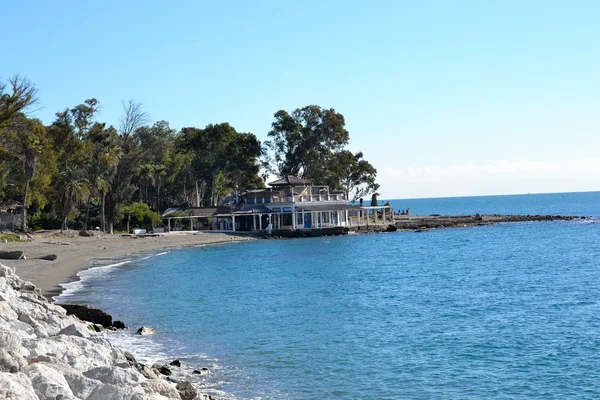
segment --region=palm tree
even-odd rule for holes
[[[89,190],[89,183],[82,169],[74,169],[67,167],[68,168],[60,173],[60,179],[58,191],[59,202],[61,206],[61,217],[62,219],[61,232],[67,229],[67,220],[74,207],[78,204],[78,202],[88,194]]]
[[[88,187],[87,206],[86,216],[84,226],[84,230],[87,230],[91,199],[102,195],[110,189],[110,185],[106,177],[106,169],[100,159],[95,158],[89,165],[86,171]]]

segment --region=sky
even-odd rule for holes
[[[116,126],[122,113],[122,102],[132,99],[141,102],[153,121],[167,120],[173,128],[228,122],[240,132],[251,132],[264,142],[277,110],[291,110],[313,104],[343,113],[352,151],[360,151],[377,168],[382,198],[407,198],[600,190],[600,1],[400,1],[236,1],[34,1],[0,3],[0,35],[4,38],[0,54],[0,78],[6,79],[17,72],[37,84],[41,108],[32,114],[49,125],[57,112],[95,96],[101,103],[98,120]]]

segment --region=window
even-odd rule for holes
[[[297,225],[300,226],[304,224],[303,219],[303,213],[297,213]]]
[[[290,213],[283,213],[282,216],[282,225],[285,226],[291,226],[293,221],[292,214]]]

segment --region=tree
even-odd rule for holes
[[[142,127],[147,120],[148,116],[143,110],[141,104],[131,101],[122,103],[124,113],[121,119],[118,131],[119,135],[120,154],[115,166],[110,175],[110,189],[106,196],[106,207],[107,205],[106,217],[109,227],[110,232],[112,233],[114,223],[117,222],[119,209],[120,205],[128,203],[132,198],[136,188],[132,184],[132,180],[137,171],[142,157],[142,153],[138,138],[136,137],[135,132]],[[105,226],[102,230],[106,230]]]
[[[135,202],[130,205],[125,207],[123,211],[131,219],[131,223],[136,227],[145,227],[149,232],[154,226],[162,224],[162,221],[159,214],[155,212],[151,211],[147,204],[142,203],[138,202]]]
[[[68,168],[60,173],[60,181],[57,190],[60,203],[60,212],[62,221],[61,230],[62,231],[67,229],[67,220],[74,207],[87,195],[89,188],[89,183],[86,178],[84,170]]]
[[[23,112],[28,108],[37,103],[37,88],[29,80],[18,75],[15,75],[8,80],[8,85],[0,80],[0,134],[8,122],[8,121],[18,114]],[[10,86],[10,92],[7,91],[7,86]]]
[[[377,171],[369,162],[363,159],[363,152],[353,154],[348,150],[344,150],[334,154],[329,165],[328,183],[330,187],[344,190],[348,199],[354,202],[360,198],[376,192],[380,185],[375,182]]]
[[[268,135],[272,140],[265,143],[273,154],[273,164],[270,169],[280,176],[293,175],[308,179],[318,184],[323,182],[326,175],[327,161],[331,159],[332,155],[343,148],[349,142],[349,134],[345,127],[344,116],[333,109],[323,109],[315,104],[294,110],[291,114],[283,110],[276,112],[272,128]]]
[[[16,184],[22,191],[22,219],[21,230],[25,231],[27,228],[27,210],[30,200],[28,196],[31,182],[35,174],[37,158],[44,146],[45,134],[45,128],[39,119],[29,119],[23,114],[19,113],[9,121],[3,134],[4,145],[3,149],[8,157],[20,163],[19,167],[13,164],[8,170],[14,181],[12,185]]]
[[[206,183],[208,201],[210,205],[216,206],[224,192],[224,188],[228,188],[232,191],[242,187],[249,183],[262,185],[262,180],[258,175],[260,167],[258,159],[261,154],[261,145],[256,136],[250,133],[239,133],[227,123],[211,124],[204,129],[192,128],[183,128],[180,135],[180,146],[193,152],[192,168],[197,176]]]

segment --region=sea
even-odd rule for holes
[[[178,373],[218,399],[600,399],[600,192],[424,199],[389,200],[395,210],[410,208],[412,215],[511,214],[573,215],[589,217],[572,221],[505,223],[485,226],[330,237],[248,241],[132,254],[122,258],[93,260],[92,268],[80,273],[80,280],[67,284],[58,302],[87,303],[105,310],[128,325],[131,329],[106,335],[117,345],[125,348],[145,363],[167,363],[178,358],[183,365]],[[133,334],[141,326],[152,326],[159,334],[144,337]],[[204,367],[209,374],[189,374]]]

